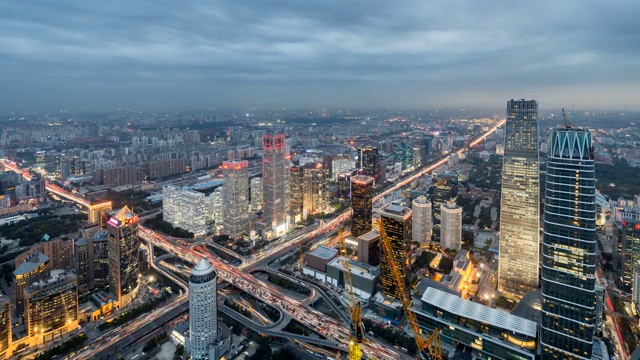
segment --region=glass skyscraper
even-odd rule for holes
[[[380,281],[381,291],[385,296],[401,301],[403,300],[403,290],[400,286],[408,288],[411,271],[410,260],[412,225],[412,210],[406,207],[392,204],[388,204],[381,208],[380,212],[381,216],[381,225],[390,244],[392,263],[387,257],[384,250],[385,248],[381,246],[381,277]],[[404,277],[404,284],[398,284],[393,275],[391,267],[395,267],[400,269]]]
[[[351,236],[358,237],[372,230],[373,198],[373,188],[374,178],[364,175],[356,175],[351,178],[351,188],[352,194],[351,199],[352,215]]]
[[[139,281],[140,263],[138,255],[140,244],[140,239],[138,235],[138,216],[134,214],[126,206],[114,213],[109,213],[109,219],[106,224],[108,235],[108,251],[109,285],[110,290],[118,299],[118,308],[121,308],[132,302],[139,290]]]
[[[522,297],[527,291],[538,288],[539,274],[539,180],[537,102],[533,100],[510,100],[507,105],[507,116],[505,134],[504,156],[501,195],[499,261],[498,282],[500,290]]]
[[[592,355],[596,300],[595,292],[596,242],[595,172],[592,135],[588,130],[565,128],[553,130],[548,158],[544,210],[544,222],[542,264],[542,294],[541,339],[543,359],[591,359]]]

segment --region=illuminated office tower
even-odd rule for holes
[[[104,221],[105,217],[105,213],[112,210],[112,201],[103,201],[96,203],[91,203],[89,206],[88,218],[88,222],[93,223],[98,223],[101,228],[105,229],[105,223]]]
[[[441,234],[440,243],[443,248],[448,249],[460,250],[462,243],[461,233],[462,223],[462,208],[456,205],[454,200],[451,200],[441,206]]]
[[[249,198],[248,161],[244,160],[233,160],[231,161],[224,161],[222,165],[223,171],[223,177],[225,190],[223,194],[224,209],[223,214],[224,233],[225,233],[235,240],[242,238],[245,232],[249,231],[249,223],[248,219],[249,211]]]
[[[8,358],[10,354],[8,351],[11,345],[12,341],[12,325],[11,304],[9,298],[5,295],[0,292],[0,359]]]
[[[567,128],[553,129],[551,137],[551,144],[548,155],[544,210],[544,220],[542,264],[542,289],[541,338],[543,359],[591,359],[593,342],[596,300],[595,289],[596,243],[595,171],[592,134],[588,130]],[[520,255],[528,254],[523,251]]]
[[[266,222],[271,224],[276,236],[285,232],[288,226],[287,221],[288,203],[289,205],[288,192],[288,181],[289,157],[285,148],[285,134],[265,134],[263,137],[263,162],[262,166],[263,174],[263,215]]]
[[[58,269],[51,272],[51,277],[35,283],[24,289],[25,315],[25,323],[28,335],[32,338],[36,338],[36,343],[46,342],[61,337],[65,334],[78,328],[78,293],[76,276],[71,272]]]
[[[618,250],[619,270],[623,285],[625,290],[630,290],[633,277],[634,268],[640,260],[640,208],[636,206],[624,208],[618,211],[622,218],[620,221],[615,223],[618,234]]]
[[[356,165],[363,170],[363,174],[377,179],[379,170],[379,162],[378,147],[368,146],[358,150],[358,160]]]
[[[498,282],[499,290],[522,296],[527,292],[538,287],[539,267],[539,186],[537,101],[509,100],[507,107],[507,114],[505,134],[504,159],[501,190],[500,232]]]
[[[398,285],[407,287],[409,283],[410,272],[410,258],[411,242],[412,212],[410,208],[392,204],[388,204],[380,209],[381,219],[381,225],[388,240],[392,251],[393,262],[389,261],[384,251],[385,247],[381,247],[381,291],[383,295],[402,301],[403,291]],[[392,266],[401,270],[404,280],[404,284],[397,284],[392,271]]]
[[[139,289],[139,279],[140,265],[138,255],[140,240],[138,234],[138,217],[134,214],[125,206],[120,211],[108,213],[108,218],[106,228],[108,233],[109,285],[110,291],[117,299],[117,307],[122,308],[131,302],[137,294]]]
[[[303,168],[303,211],[308,214],[315,214],[324,212],[327,208],[328,196],[326,187],[326,183],[328,179],[328,175],[321,162],[306,164]]]
[[[640,261],[638,261],[635,265],[634,267],[632,283],[632,300],[635,304],[638,309],[640,309]]]
[[[303,220],[304,198],[304,166],[295,166],[290,168],[289,173],[289,211],[291,219],[295,223],[299,222]]]
[[[412,203],[413,220],[412,227],[412,235],[413,241],[419,242],[421,245],[425,245],[431,241],[432,221],[431,202],[427,200],[425,196],[418,196]]]
[[[434,191],[431,197],[432,211],[434,220],[433,223],[433,231],[436,239],[440,239],[440,227],[441,217],[440,219],[441,212],[440,210],[442,205],[451,199],[457,197],[458,193],[458,178],[456,175],[444,173],[444,174],[438,175],[434,182]]]
[[[364,175],[357,175],[352,177],[351,178],[351,199],[352,215],[351,236],[358,237],[372,230],[373,192],[373,188],[374,178]]]
[[[257,211],[262,209],[263,204],[262,181],[262,177],[255,177],[250,180],[250,210]]]
[[[50,271],[50,258],[42,253],[38,252],[30,254],[22,261],[18,262],[16,258],[16,269],[13,273],[14,277],[13,282],[13,303],[15,307],[16,316],[20,317],[24,316],[25,308],[23,297],[23,290],[27,287],[36,282],[49,277]]]
[[[193,269],[189,281],[189,322],[190,336],[188,349],[192,359],[219,359],[215,355],[215,345],[217,334],[217,276],[212,265],[202,258],[199,262]]]

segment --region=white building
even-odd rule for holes
[[[189,337],[188,350],[192,359],[196,360],[201,359],[218,359],[216,352],[217,324],[217,283],[216,285],[217,276],[212,265],[202,258],[199,263],[193,268],[189,281]]]
[[[456,205],[454,201],[449,201],[441,206],[441,246],[446,249],[451,249],[460,250],[462,243],[461,235],[462,221],[462,208]]]
[[[351,169],[355,168],[355,160],[346,158],[334,158],[332,161],[332,181],[337,181],[338,174],[344,173],[348,173]]]
[[[250,204],[250,210],[255,211],[261,210],[263,205],[263,200],[262,177],[256,177],[250,180],[250,193],[251,197]]]
[[[210,209],[210,201],[212,200],[203,193],[192,190],[185,189],[170,185],[163,187],[163,219],[174,226],[191,232],[197,236],[202,236],[208,234],[208,225],[212,215]]]
[[[413,214],[412,221],[412,240],[418,242],[423,246],[431,241],[432,225],[432,213],[431,202],[424,196],[418,196],[412,203],[412,210]]]
[[[225,190],[223,194],[224,211],[222,212],[223,218],[223,232],[235,240],[242,238],[245,232],[249,231],[248,220],[249,210],[248,165],[248,161],[244,160],[234,160],[230,161],[224,161],[222,165]]]

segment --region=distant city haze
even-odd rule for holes
[[[572,106],[593,109],[640,109],[640,36],[637,25],[640,2],[632,0],[608,2],[586,0],[521,2],[503,1],[346,1],[330,0],[167,3],[152,1],[62,1],[0,2],[0,78],[2,82],[0,113],[35,111],[107,111],[119,108],[142,110],[174,110],[252,108],[368,108],[381,106],[406,108],[469,107],[503,110],[504,98],[536,98],[546,109]]]

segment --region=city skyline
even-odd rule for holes
[[[574,103],[579,108],[638,108],[636,93],[640,79],[637,64],[638,37],[633,30],[640,4],[630,1],[603,4],[596,2],[551,2],[515,4],[502,1],[479,4],[468,1],[427,3],[416,1],[405,4],[381,2],[375,7],[359,1],[345,3],[331,2],[277,3],[245,2],[234,4],[161,5],[144,1],[133,7],[91,2],[79,4],[67,2],[0,5],[3,21],[0,30],[1,76],[12,91],[0,100],[0,112],[23,111],[100,111],[127,108],[146,110],[175,110],[224,108],[385,107],[417,108],[434,107],[494,107],[517,92],[553,107]],[[537,21],[523,21],[511,13],[526,14]]]

